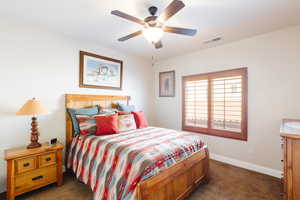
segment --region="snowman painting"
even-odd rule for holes
[[[111,80],[114,76],[115,78],[116,74],[115,70],[111,67],[105,66],[107,65],[100,64],[98,69],[97,72],[97,76],[99,77],[96,77],[102,80]]]
[[[81,69],[82,85],[87,87],[91,86],[91,87],[95,88],[95,86],[101,88],[105,87],[114,88],[121,88],[122,77],[122,61],[114,60],[111,59],[107,60],[101,57],[102,58],[95,56],[91,56],[90,53],[87,57],[86,55],[81,62]]]

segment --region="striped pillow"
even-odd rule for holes
[[[132,130],[136,129],[136,125],[135,121],[134,116],[133,114],[122,114],[124,115],[119,115],[118,118],[119,131],[121,132],[126,131]]]
[[[99,115],[90,115],[92,116],[86,115],[76,115],[77,121],[79,125],[80,133],[81,136],[86,135],[95,134],[97,129],[96,120],[95,116],[102,116],[106,114],[101,114]]]
[[[67,108],[67,110],[69,114],[72,121],[73,131],[74,136],[76,136],[80,134],[80,131],[78,122],[76,118],[76,115],[90,115],[88,116],[99,114],[99,108],[97,107],[93,107],[89,108],[85,108],[77,109]]]
[[[101,110],[100,111],[107,114],[107,115],[111,115],[119,112],[119,110],[115,108],[101,108]]]

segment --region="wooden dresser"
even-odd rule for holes
[[[21,194],[41,187],[47,185],[51,183],[57,182],[58,185],[62,185],[62,154],[63,146],[62,144],[50,145],[48,143],[44,143],[41,147],[33,149],[28,149],[25,147],[23,147],[5,150],[5,159],[7,162],[7,200],[13,200],[16,196]]]
[[[284,119],[281,126],[281,130],[280,130],[283,143],[282,142],[283,152],[283,157],[284,171],[283,175],[284,199],[287,200],[300,200],[300,120]]]

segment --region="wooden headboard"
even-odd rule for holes
[[[127,105],[129,104],[130,96],[116,96],[96,95],[90,95],[70,94],[66,94],[65,97],[65,102],[66,122],[66,150],[68,151],[69,148],[73,138],[73,130],[71,118],[67,112],[67,108],[85,108],[94,106],[98,105],[102,107],[103,108],[112,108],[116,105],[117,101],[118,103],[122,103]]]

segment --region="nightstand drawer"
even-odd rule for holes
[[[15,189],[17,194],[20,194],[29,189],[32,189],[40,187],[47,184],[55,182],[57,179],[57,170],[56,166],[49,166],[51,167],[47,167],[35,170],[29,173],[19,176],[16,177],[15,182]]]
[[[55,164],[56,164],[56,154],[54,153],[47,153],[49,154],[44,154],[39,156],[39,167],[43,167],[48,166]]]
[[[35,169],[36,169],[36,157],[30,157],[28,158],[20,159],[15,161],[16,163],[16,173],[19,174]]]

